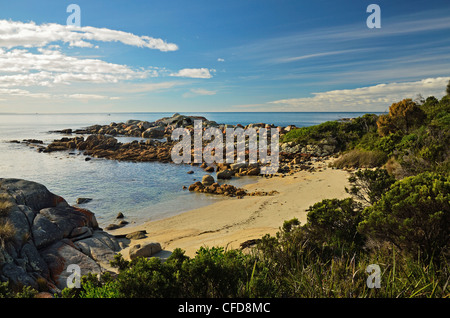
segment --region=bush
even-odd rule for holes
[[[395,181],[395,178],[391,175],[384,169],[377,169],[375,170],[360,170],[354,173],[348,180],[351,185],[350,189],[345,188],[346,192],[350,194],[364,204],[368,205],[372,205],[381,199],[382,195],[386,192]]]
[[[361,232],[377,240],[392,242],[399,248],[413,255],[420,254],[425,257],[445,255],[448,251],[448,246],[450,235],[450,177],[427,172],[398,181],[391,186],[390,190],[385,193],[379,201],[364,211],[368,216],[367,220],[361,222],[359,228]]]
[[[0,219],[0,244],[1,246],[5,246],[5,244],[13,239],[16,233],[16,230],[14,226],[9,219]]]
[[[96,297],[147,298],[171,298],[186,297],[193,298],[200,297],[204,298],[209,297],[240,297],[245,296],[247,291],[246,287],[252,271],[253,263],[247,262],[250,257],[237,250],[224,251],[220,246],[211,248],[200,248],[194,258],[186,257],[181,249],[176,249],[164,264],[159,258],[136,258],[129,262],[124,260],[119,254],[111,264],[120,268],[119,274],[114,279],[107,273],[97,279],[93,274],[83,277],[80,290],[64,289],[62,297],[78,297],[85,298]]]
[[[422,109],[415,102],[410,99],[405,99],[397,103],[393,103],[389,109],[389,114],[385,115],[381,115],[378,119],[377,123],[378,129],[378,133],[382,136],[386,136],[392,133],[399,132],[403,134],[407,134],[414,128],[421,125],[426,119],[426,115]]]
[[[283,137],[282,142],[288,142],[293,141],[299,144],[305,145],[310,144],[317,144],[322,140],[328,140],[334,142],[338,147],[337,151],[342,151],[352,147],[366,134],[375,133],[376,131],[376,122],[378,117],[373,114],[366,114],[360,117],[354,118],[349,121],[329,121],[317,125],[295,129],[289,132]]]
[[[336,250],[340,252],[343,250],[354,251],[362,247],[364,242],[364,238],[357,230],[357,226],[362,220],[362,206],[350,198],[341,200],[337,199],[326,199],[311,206],[308,211],[306,228],[308,239],[321,247],[326,246],[332,250]]]

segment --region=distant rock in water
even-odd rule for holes
[[[79,266],[82,276],[91,273],[100,273],[110,269],[109,262],[120,249],[118,242],[114,237],[99,228],[95,215],[90,211],[69,205],[63,198],[50,192],[45,186],[34,182],[18,179],[0,179],[0,282],[9,281],[13,287],[30,286],[41,291],[45,289],[52,293],[58,293],[67,286],[67,280],[73,273],[67,270],[69,265],[73,264]]]
[[[89,202],[93,200],[92,198],[77,198],[76,203],[79,204],[84,204]]]

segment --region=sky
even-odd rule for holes
[[[380,112],[387,111],[390,105],[405,98],[416,98],[418,94],[442,98],[450,76],[450,1],[446,0],[308,0],[157,0],[110,1],[60,0],[21,1],[0,1],[0,112],[52,113],[115,112],[152,112],[329,111]],[[67,9],[72,3],[79,7],[79,19],[73,19],[77,11]],[[378,17],[367,7],[376,3],[380,9]],[[368,22],[380,22],[380,28],[369,28]]]

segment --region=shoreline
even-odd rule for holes
[[[164,257],[176,248],[182,248],[187,256],[194,257],[197,250],[201,247],[215,247],[219,246],[230,249],[240,249],[240,244],[249,240],[260,239],[266,234],[273,236],[278,232],[284,221],[297,218],[302,224],[306,223],[307,209],[312,205],[324,199],[341,198],[349,197],[344,188],[348,185],[348,171],[327,167],[331,159],[326,161],[313,163],[316,168],[316,172],[300,171],[283,177],[261,178],[256,182],[242,187],[249,191],[268,191],[275,190],[280,193],[270,196],[260,196],[237,198],[227,198],[203,207],[195,209],[166,218],[147,221],[138,225],[130,224],[121,228],[108,231],[111,235],[120,236],[139,231],[146,231],[146,238],[126,240],[125,245],[120,252],[125,259],[129,259],[129,249],[135,245],[155,242],[160,243],[163,251],[154,256]]]

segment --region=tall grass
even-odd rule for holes
[[[272,281],[274,294],[269,296],[280,297],[335,298],[366,298],[379,297],[383,298],[450,297],[449,280],[449,266],[446,261],[438,265],[432,262],[425,264],[419,259],[415,260],[397,253],[394,248],[370,254],[362,253],[350,255],[346,254],[323,261],[321,257],[312,253],[306,253],[304,257],[298,258],[296,262],[290,262],[291,266],[287,272],[283,272],[283,257],[267,261],[261,268],[267,267],[271,269],[269,275],[263,278]],[[369,275],[366,271],[367,265],[376,264],[380,266],[381,272],[381,281],[380,288],[368,288],[367,281]],[[262,297],[267,297],[268,295],[254,293],[253,296]]]
[[[358,168],[370,168],[379,167],[386,163],[387,159],[386,154],[381,151],[376,150],[372,151],[358,149],[354,149],[346,153],[345,153],[333,163],[333,166],[337,168],[351,168],[349,167]]]

